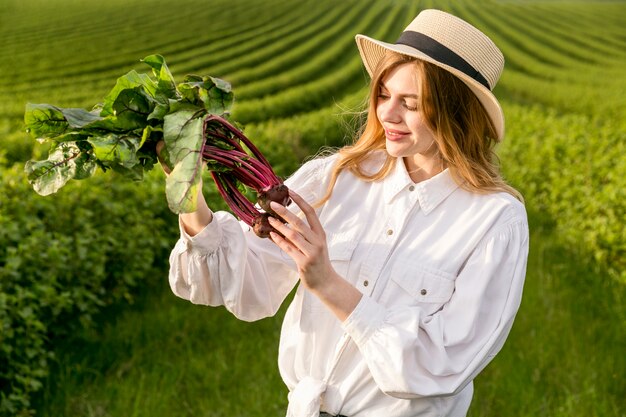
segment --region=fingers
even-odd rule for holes
[[[332,269],[328,255],[324,230],[314,209],[301,197],[296,193],[290,190],[290,196],[292,200],[302,211],[306,220],[295,214],[285,207],[273,202],[269,204],[273,211],[285,221],[285,224],[270,215],[269,222],[276,232],[271,232],[270,236],[274,243],[293,259],[298,267],[301,279],[310,287],[315,282],[321,282],[319,278],[328,276],[328,271]]]
[[[308,224],[301,218],[285,207],[280,204],[275,202],[271,202],[270,206],[273,211],[287,223],[290,225],[290,229],[305,234],[311,230]]]
[[[324,229],[313,207],[304,200],[301,196],[294,192],[295,191],[290,190],[290,196],[294,202],[298,205],[303,212],[311,229],[317,234],[324,236],[325,234]]]
[[[311,244],[306,237],[310,237],[312,233],[308,227],[302,226],[298,229],[292,226],[288,223],[284,223],[270,216],[269,219],[270,225],[280,234],[279,239],[273,238],[274,242],[284,241],[292,247],[284,247],[279,245],[282,249],[289,253],[293,249],[301,253],[308,253],[311,249]],[[296,217],[296,218],[302,225],[304,222]]]
[[[270,237],[279,248],[292,257],[297,264],[301,263],[305,258],[305,256],[301,250],[297,247],[289,240],[278,233],[272,231],[270,233]],[[273,218],[274,222],[281,223],[280,221],[274,220]],[[270,218],[270,222],[272,222],[272,218]],[[271,225],[276,228],[274,224]]]
[[[270,203],[270,207],[280,216],[295,229],[301,232],[305,230],[310,230],[317,235],[324,237],[324,229],[313,207],[303,198],[294,191],[289,189],[289,196],[300,209],[306,218],[306,222],[294,214],[286,208],[277,203]]]
[[[273,241],[284,251],[289,254],[298,262],[298,258],[302,257],[302,261],[307,258],[311,257],[315,257],[320,253],[324,253],[326,242],[325,232],[314,209],[300,196],[296,193],[290,190],[290,196],[292,200],[302,211],[305,216],[306,220],[295,214],[285,207],[275,202],[271,202],[270,206],[275,213],[283,219],[284,223],[271,217],[269,219],[271,226],[279,233],[275,236],[271,236]]]

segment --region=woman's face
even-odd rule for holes
[[[399,66],[390,71],[381,81],[379,89],[376,110],[377,117],[385,132],[387,153],[395,157],[403,157],[408,169],[425,168],[434,162],[434,156],[438,153],[433,133],[427,126],[424,120],[423,113],[420,108],[420,89],[417,78],[417,69],[415,63],[407,63]]]

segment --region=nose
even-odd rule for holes
[[[377,110],[378,116],[381,122],[394,123],[399,123],[401,120],[400,104],[392,98],[390,98],[378,104]]]

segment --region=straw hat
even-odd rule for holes
[[[498,141],[502,140],[504,133],[504,116],[501,106],[492,92],[502,72],[504,65],[504,57],[496,45],[482,32],[465,21],[443,11],[430,9],[421,11],[407,27],[395,43],[382,42],[360,34],[356,36],[356,42],[366,69],[371,76],[386,50],[392,51],[418,58],[436,65],[452,73],[464,82],[480,100],[495,125]]]

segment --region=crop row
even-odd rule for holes
[[[274,43],[290,42],[290,38],[298,39],[302,31],[310,30],[311,26],[316,27],[329,6],[329,4],[313,7],[305,13],[301,12],[281,23],[271,22],[270,27],[255,31],[247,31],[216,43],[211,43],[189,52],[182,62],[173,62],[172,67],[173,72],[182,73],[196,71],[209,72],[218,76],[222,75],[212,70],[214,65],[221,65],[241,58],[246,59],[247,55],[256,53],[267,48],[272,48]]]
[[[198,69],[199,65],[193,59],[215,62],[244,56],[250,50],[259,50],[279,37],[297,33],[295,24],[302,26],[308,25],[316,17],[315,13],[297,14],[297,18],[288,14],[283,15],[282,10],[289,9],[284,7],[277,9],[282,12],[275,13],[273,18],[260,28],[254,25],[249,29],[245,27],[230,36],[214,36],[215,39],[200,38],[200,44],[183,44],[178,47],[180,52],[170,54],[166,51],[156,50],[166,55],[174,70],[178,70],[177,64],[183,63],[180,69],[185,70],[189,68]],[[38,87],[44,90],[49,87],[62,88],[84,82],[89,82],[92,90],[98,88],[103,88],[111,82],[119,73],[119,68],[127,66],[129,62],[133,62],[136,68],[137,60],[145,54],[154,53],[154,49],[144,47],[144,52],[135,52],[131,58],[127,53],[123,54],[125,65],[113,64],[104,68],[100,62],[93,62],[93,69],[100,72],[96,75],[91,73],[92,68],[84,68],[79,65],[72,71],[79,73],[71,74],[63,73],[60,80],[52,73],[45,75],[45,80],[38,80]],[[33,80],[28,78],[21,83],[19,79],[13,81],[12,85],[8,87],[9,91],[17,93],[30,89]],[[111,50],[104,53],[107,54],[115,52]],[[321,10],[318,5],[316,10]],[[80,89],[77,94],[81,94]],[[194,42],[198,42],[197,38]]]
[[[321,50],[316,53],[309,53],[308,48],[303,50],[299,48],[293,51],[291,55],[300,56],[299,64],[279,73],[274,76],[258,77],[259,81],[238,87],[237,96],[242,100],[250,100],[285,91],[286,89],[299,86],[321,77],[330,76],[333,71],[344,72],[351,62],[359,60],[353,32],[339,33],[334,42],[330,42],[326,45],[322,44],[317,46]],[[381,9],[372,6],[366,16],[359,16],[364,33],[377,33],[383,35],[396,30],[405,20],[405,8],[399,7],[389,10],[387,17],[381,22],[379,17]],[[336,78],[344,78],[340,76]]]
[[[6,113],[2,107],[19,101],[29,95],[36,98],[38,95],[50,97],[63,96],[62,104],[74,106],[85,106],[93,103],[94,97],[100,97],[113,85],[115,78],[121,74],[119,67],[115,73],[111,70],[104,71],[95,76],[91,73],[68,77],[62,75],[58,78],[51,74],[46,81],[37,81],[37,91],[32,91],[32,81],[29,80],[21,84],[19,82],[6,90],[14,97],[12,103],[0,104],[0,113]],[[245,30],[236,35],[225,38],[219,42],[208,42],[200,48],[192,48],[192,52],[184,51],[184,55],[192,57],[199,56],[206,61],[205,54],[214,60],[226,59],[225,54],[230,54],[230,60],[235,59],[239,56],[244,56],[248,50],[253,49],[260,50],[264,44],[271,44],[280,33],[279,29],[286,23],[277,18],[274,22],[260,32],[267,32],[268,36],[264,38],[258,31]],[[294,25],[307,26],[316,15],[311,13],[305,13],[296,19],[292,16],[283,17],[288,21],[296,22],[287,28],[295,33],[298,28]],[[179,75],[177,62],[184,60],[174,53],[172,69]],[[185,66],[197,69],[200,64],[196,61],[195,63],[185,62]],[[144,55],[155,51],[146,48],[146,52],[133,58],[135,62]],[[78,85],[87,85],[89,88],[71,88]],[[23,109],[15,109],[13,113],[21,112]],[[168,61],[172,62],[169,55],[167,55]],[[282,7],[277,14],[282,14]],[[60,91],[58,95],[54,90]],[[275,38],[267,38],[271,35]],[[288,34],[288,31],[281,34]]]
[[[552,67],[533,59],[533,53],[524,53],[517,43],[511,43],[509,37],[501,35],[503,28],[499,26],[490,26],[489,31],[496,42],[502,48],[507,61],[507,67],[499,87],[513,93],[517,96],[532,98],[541,102],[553,104],[566,104],[563,108],[571,110],[576,108],[586,111],[590,110],[588,103],[602,108],[608,103],[616,104],[615,102],[594,99],[598,93],[606,93],[610,95],[615,92],[615,85],[622,78],[618,75],[623,72],[624,58],[619,65],[611,61],[604,62],[603,65],[587,65],[573,68],[567,67]],[[464,9],[463,10],[473,21],[493,23],[497,19],[485,20],[487,13]],[[526,48],[531,51],[538,47],[536,41],[526,40]],[[527,80],[523,83],[516,82],[521,79]],[[583,97],[582,101],[573,98]]]
[[[290,72],[306,73],[305,77],[312,78],[320,71],[316,68],[316,73],[310,73],[296,69],[310,64],[311,61],[318,60],[323,56],[330,56],[338,63],[343,61],[341,54],[337,52],[338,45],[344,45],[346,39],[350,39],[355,26],[360,22],[364,24],[373,17],[377,17],[377,8],[372,8],[364,2],[361,7],[350,7],[346,10],[337,7],[331,13],[327,13],[320,27],[309,33],[296,44],[286,47],[282,45],[274,45],[259,51],[259,56],[267,58],[262,52],[269,50],[274,52],[269,59],[259,59],[254,57],[251,63],[249,56],[243,59],[242,65],[236,66],[238,60],[234,63],[229,63],[213,68],[219,73],[223,74],[229,81],[238,86],[244,85],[244,89],[249,88],[254,82],[262,82],[276,78],[277,72],[281,77]],[[244,97],[243,88],[237,88],[239,99]],[[251,94],[257,97],[264,94]],[[369,13],[364,12],[369,9]]]
[[[184,15],[170,19],[169,25],[173,39],[163,36],[159,21],[148,20],[151,26],[135,28],[131,26],[132,32],[122,31],[113,36],[100,34],[94,38],[92,42],[85,42],[87,38],[75,33],[68,39],[63,38],[52,42],[58,53],[67,54],[67,50],[79,42],[84,50],[93,45],[99,49],[92,54],[88,53],[69,55],[66,60],[59,62],[58,67],[47,62],[41,64],[50,66],[49,70],[41,71],[36,62],[30,62],[28,58],[36,60],[37,54],[26,55],[19,64],[31,69],[25,74],[6,79],[7,88],[14,92],[28,88],[29,84],[36,80],[41,88],[66,85],[73,82],[98,82],[111,79],[122,67],[137,66],[137,61],[145,55],[157,52],[167,55],[172,62],[188,60],[203,54],[212,55],[254,38],[260,34],[273,32],[292,21],[305,18],[298,13],[275,1],[276,12],[269,12],[252,8],[246,12],[255,14],[254,24],[232,25],[222,27],[217,23],[211,26],[214,30],[207,30],[207,25],[198,24],[210,20],[210,16],[199,15],[193,16]],[[97,27],[106,30],[106,23],[104,22]],[[221,21],[218,16],[214,16],[213,20]],[[92,56],[99,56],[99,60],[93,60]],[[190,20],[197,24],[189,25]]]
[[[578,67],[585,64],[545,45],[528,34],[533,32],[532,25],[524,22],[525,29],[521,31],[508,22],[504,16],[495,18],[493,14],[465,3],[459,11],[470,20],[486,28],[494,40],[503,50],[508,64],[514,67],[525,71],[537,77],[558,77],[561,72],[570,72],[573,67]]]
[[[593,54],[599,50],[604,50],[613,54],[617,53],[623,55],[623,52],[607,46],[607,42],[615,34],[621,32],[620,26],[607,25],[606,22],[600,24],[592,22],[592,17],[597,13],[589,13],[590,9],[588,7],[584,17],[576,13],[577,7],[561,7],[556,9],[547,3],[542,3],[531,5],[521,3],[518,7],[506,9],[507,15],[516,16],[519,22],[531,23],[532,27],[545,32],[550,42],[557,42],[562,45],[565,51],[575,52],[583,50],[587,53]],[[601,59],[607,56],[600,56]]]
[[[481,14],[486,21],[492,26],[497,26],[497,33],[508,38],[527,53],[531,53],[535,59],[558,68],[576,69],[585,66],[598,64],[597,58],[593,57],[595,50],[583,50],[578,43],[572,48],[571,34],[561,34],[556,36],[547,32],[540,24],[538,20],[534,20],[525,10],[516,10],[520,13],[511,12],[498,15],[498,19],[494,19],[492,14],[486,13],[472,5],[467,8]]]
[[[285,89],[276,94],[261,98],[244,101],[234,108],[233,116],[244,124],[274,118],[279,118],[304,112],[327,105],[333,98],[338,100],[346,94],[363,85],[363,79],[359,79],[358,75],[364,72],[361,61],[354,47],[353,58],[334,71],[325,73],[321,70],[321,75],[313,81],[295,85]],[[395,31],[397,23],[395,13],[389,13],[387,17],[372,35],[380,37],[387,37],[390,31]]]
[[[174,35],[172,40],[160,33],[162,29],[158,25],[148,28],[138,28],[134,34],[122,32],[116,36],[109,37],[103,36],[108,46],[104,47],[98,42],[94,43],[101,49],[93,54],[78,54],[69,56],[65,67],[52,66],[49,71],[39,71],[28,63],[33,70],[22,76],[11,79],[11,85],[6,86],[13,91],[19,91],[27,88],[36,79],[40,87],[68,85],[72,83],[89,81],[95,83],[109,80],[123,68],[136,67],[138,59],[148,54],[158,52],[167,56],[172,63],[186,62],[201,57],[220,59],[219,55],[230,51],[244,53],[234,48],[241,45],[245,48],[260,48],[261,44],[253,45],[254,40],[265,35],[279,32],[283,35],[291,33],[294,23],[306,24],[315,17],[313,13],[302,14],[285,7],[280,3],[274,1],[275,11],[259,10],[252,8],[246,12],[255,16],[251,24],[243,24],[227,27],[221,27],[217,23],[211,26],[198,24],[198,22],[211,22],[210,18],[202,15],[191,17],[185,16],[173,18],[168,26]],[[65,48],[65,42],[59,41],[58,50]],[[103,56],[104,59],[92,60],[91,56]],[[220,22],[219,15],[212,19]],[[72,39],[71,44],[77,44],[76,40]],[[190,20],[196,24],[186,24]],[[77,39],[85,39],[75,35]],[[62,79],[57,79],[60,74]]]
[[[162,42],[178,36],[177,30],[186,28],[193,31],[202,28],[205,35],[214,36],[229,30],[234,33],[242,30],[242,26],[259,26],[255,23],[251,23],[250,17],[254,16],[257,22],[264,24],[267,17],[277,17],[281,14],[299,15],[296,9],[285,7],[286,0],[269,0],[263,3],[234,0],[216,0],[206,4],[199,4],[195,1],[183,0],[178,3],[174,13],[167,1],[159,0],[152,0],[150,12],[135,13],[137,5],[126,2],[107,2],[80,8],[65,2],[51,3],[42,2],[35,6],[26,6],[22,11],[23,17],[16,11],[12,12],[19,26],[13,25],[2,32],[8,42],[0,46],[0,52],[10,49],[15,50],[30,47],[42,42],[58,42],[70,45],[76,38],[80,40],[102,38],[115,43],[116,39],[128,40],[134,37],[140,42],[147,40],[158,39]],[[302,2],[305,8],[307,2]]]
[[[580,24],[580,20],[569,14],[561,15],[544,10],[538,7],[527,7],[516,9],[511,9],[507,16],[514,17],[518,22],[524,22],[530,19],[533,31],[538,35],[542,34],[547,41],[564,51],[566,55],[583,52],[592,55],[600,61],[610,60],[614,56],[623,58],[626,54],[623,50],[623,44],[611,44],[611,34],[605,33],[602,37],[603,30],[593,26]],[[582,56],[582,62],[587,61],[587,57]]]
[[[564,73],[578,71],[601,64],[611,64],[615,59],[622,60],[625,56],[622,43],[621,48],[607,48],[605,42],[589,37],[598,33],[598,28],[588,27],[577,23],[575,31],[564,8],[560,14],[550,13],[543,14],[533,7],[507,7],[499,13],[491,9],[489,13],[483,8],[479,8],[464,2],[466,14],[471,11],[470,15],[486,25],[491,33],[495,33],[521,49],[529,56],[526,60],[546,62],[564,70]]]
[[[270,61],[275,57],[279,57],[285,52],[296,48],[334,26],[336,21],[341,21],[343,14],[353,17],[362,15],[367,8],[367,4],[350,7],[350,5],[343,4],[330,10],[319,9],[307,14],[305,19],[300,19],[262,36],[254,34],[251,39],[233,40],[233,47],[222,48],[218,45],[219,50],[212,54],[200,54],[180,65],[172,65],[173,70],[180,73],[193,71],[214,74],[223,78],[227,73],[244,68],[253,68],[257,65]]]

